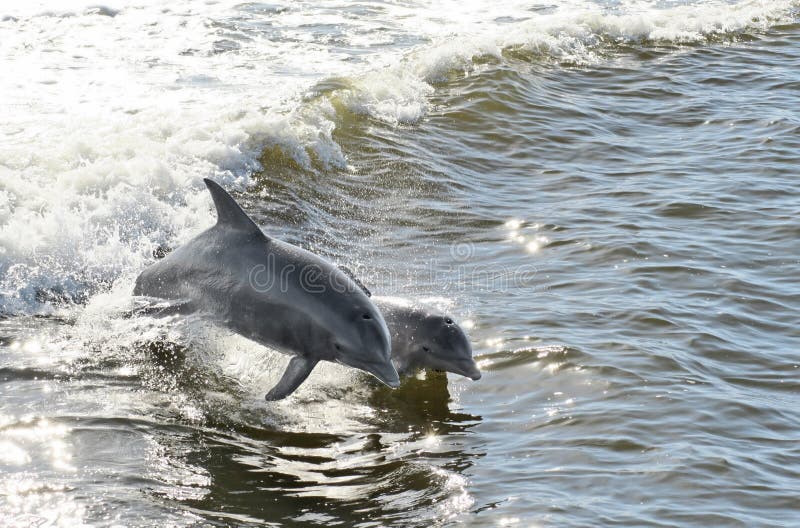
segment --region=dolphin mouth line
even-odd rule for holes
[[[400,386],[401,382],[398,374],[391,362],[386,363],[378,362],[368,362],[348,363],[338,360],[338,362],[346,366],[359,369],[372,375],[384,384],[392,388],[396,388]]]
[[[434,352],[432,356],[448,366],[444,371],[448,372],[468,378],[474,381],[481,379],[482,374],[474,360],[472,358],[455,361],[446,357],[439,356]]]
[[[368,368],[367,370],[382,382],[392,388],[396,388],[400,386],[400,380],[399,375],[391,363],[389,363],[390,371],[386,372],[385,364],[381,363],[374,363],[367,365],[370,367],[376,366],[379,368]]]
[[[383,375],[383,372],[379,375],[373,370],[362,369],[371,374],[384,384],[392,388],[398,388],[401,383],[398,375],[396,378],[388,378]]]
[[[475,381],[479,380],[483,376],[474,361],[467,365],[458,365],[451,371],[455,374],[463,376]]]

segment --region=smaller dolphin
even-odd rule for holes
[[[472,351],[469,339],[463,330],[451,316],[432,308],[413,305],[403,300],[389,297],[373,297],[371,293],[348,267],[339,265],[340,269],[370,298],[380,310],[388,326],[391,337],[391,359],[398,373],[403,376],[410,376],[423,369],[429,369],[454,373],[475,380],[481,379],[481,373],[472,356]]]
[[[470,341],[465,333],[452,317],[433,308],[409,305],[390,298],[373,297],[372,299],[383,315],[388,325],[391,337],[391,359],[399,374],[403,376],[414,375],[418,370],[429,369],[449,372],[477,380],[481,379],[481,373],[473,359]]]
[[[291,356],[290,362],[278,384],[267,393],[266,400],[272,401],[284,398],[296,390],[320,360],[336,362],[368,372],[390,387],[399,386],[398,375],[390,360],[390,335],[382,315],[365,293],[338,268],[315,254],[266,235],[223,188],[207,178],[206,183],[217,211],[217,223],[145,269],[136,280],[134,294],[173,302],[164,304],[163,312],[184,313],[198,311],[211,315],[215,320],[238,334]]]

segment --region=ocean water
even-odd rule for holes
[[[4,526],[388,526],[799,526],[800,507],[800,3],[780,0],[739,1],[369,2],[341,1],[246,3],[240,1],[103,3],[49,1],[0,4],[0,518]],[[469,333],[484,378],[478,381],[428,372],[391,391],[359,371],[324,365],[289,400],[267,404],[262,397],[280,375],[287,358],[193,317],[130,317],[132,282],[159,249],[175,248],[215,221],[202,178],[211,177],[231,189],[267,232],[352,267],[374,293],[445,307]]]

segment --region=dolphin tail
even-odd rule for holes
[[[305,380],[309,375],[318,361],[308,359],[298,356],[294,356],[290,361],[280,381],[266,394],[265,399],[268,401],[274,401],[283,399],[293,393]]]

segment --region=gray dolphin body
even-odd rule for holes
[[[426,368],[454,373],[476,380],[481,379],[481,373],[473,359],[470,341],[466,334],[451,316],[433,308],[410,304],[402,300],[386,297],[373,297],[371,293],[348,267],[339,267],[369,296],[382,312],[391,334],[391,353],[392,361],[399,374],[408,376]]]
[[[186,311],[199,311],[212,315],[217,321],[237,333],[256,342],[293,356],[280,381],[265,397],[269,401],[285,398],[299,387],[319,361],[324,360],[340,363],[369,372],[391,388],[399,386],[399,378],[390,358],[390,335],[384,318],[368,296],[340,269],[315,254],[265,235],[227,192],[213,181],[205,179],[216,207],[218,219],[216,224],[143,271],[136,280],[134,294],[178,301],[186,305]]]
[[[373,301],[383,314],[390,331],[392,342],[391,356],[395,367],[401,375],[412,375],[419,370],[428,369],[450,372],[476,380],[481,379],[481,373],[472,356],[472,351],[469,339],[461,327],[448,315],[432,308],[409,305],[388,298],[372,297]]]
[[[416,306],[409,306],[384,298],[372,298],[381,311],[389,327],[392,340],[392,360],[400,375],[412,375],[417,371],[425,368],[450,372],[476,380],[481,379],[481,373],[473,359],[470,342],[464,331],[450,316],[435,309]]]

